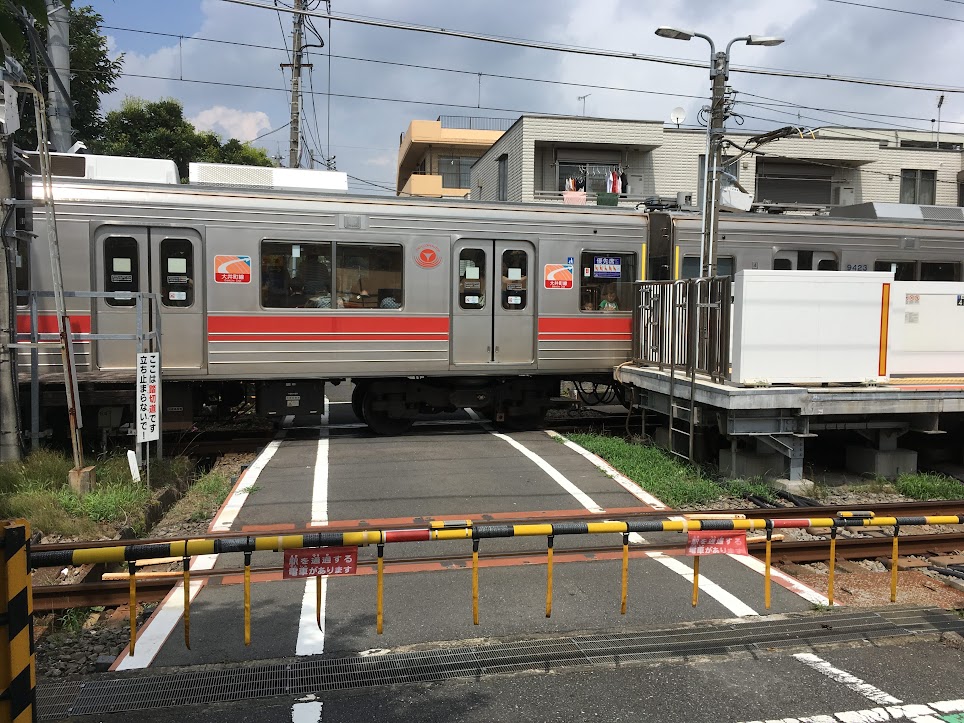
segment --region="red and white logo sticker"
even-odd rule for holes
[[[250,283],[251,279],[251,257],[244,255],[215,255],[214,260],[215,283]]]
[[[423,268],[433,268],[439,265],[442,260],[440,250],[435,246],[431,244],[422,244],[415,249],[415,260],[417,265]]]
[[[545,264],[544,271],[544,287],[547,289],[569,289],[573,288],[573,264]]]

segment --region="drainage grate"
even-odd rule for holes
[[[572,666],[607,665],[699,655],[714,655],[806,645],[846,642],[954,630],[964,633],[964,620],[942,609],[896,609],[879,613],[834,613],[819,617],[784,618],[665,630],[588,635],[371,656],[299,659],[293,662],[248,665],[147,676],[143,675],[45,684],[38,687],[38,710],[40,719],[60,718],[264,698],[405,683],[429,682],[519,671],[548,671]]]

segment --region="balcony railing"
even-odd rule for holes
[[[490,131],[505,131],[518,120],[509,118],[452,116],[451,116],[443,115],[438,117],[442,128],[453,129],[475,130]]]

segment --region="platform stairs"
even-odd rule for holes
[[[655,368],[668,373],[667,417],[668,449],[672,454],[695,462],[696,430],[699,414],[695,396],[697,378],[721,384],[727,380],[730,369],[731,280],[728,276],[667,281],[636,281],[633,327],[634,340],[633,361],[635,365]]]

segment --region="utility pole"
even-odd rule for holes
[[[47,52],[51,65],[48,69],[48,108],[52,143],[55,151],[66,152],[73,145],[70,104],[69,11],[60,0],[46,0],[49,25],[47,29]]]
[[[299,168],[300,144],[300,130],[301,78],[304,15],[302,13],[304,0],[294,0],[292,58],[290,66],[292,70],[289,164],[291,168]],[[290,67],[286,64],[282,67]]]
[[[726,100],[726,83],[728,75],[728,53],[720,52],[713,56],[711,112],[709,134],[710,151],[708,158],[712,159],[712,165],[708,170],[712,171],[709,199],[708,219],[709,225],[701,255],[703,259],[702,277],[712,277],[716,269],[716,240],[719,221],[719,196],[722,179],[723,165],[723,142],[727,115]]]
[[[4,227],[2,231],[3,236],[0,248],[0,312],[0,396],[0,461],[16,461],[21,458],[19,412],[15,402],[17,381],[16,377],[15,352],[8,344],[15,341],[16,307],[13,297],[15,289],[9,287],[9,279],[15,277],[7,271],[15,263],[16,245],[8,242],[16,237]],[[13,161],[8,155],[13,148],[4,126],[0,151],[0,199],[12,199],[13,191],[10,181],[9,164]],[[14,102],[13,114],[18,111]],[[12,213],[5,217],[12,218]]]

